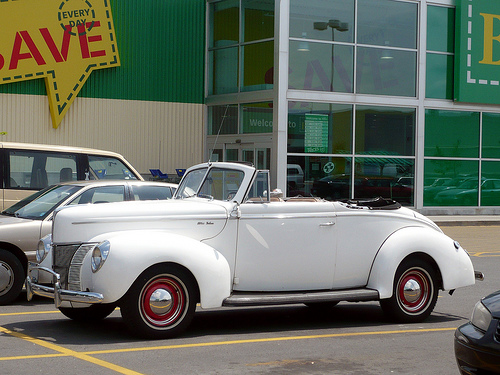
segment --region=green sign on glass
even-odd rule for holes
[[[314,114],[305,114],[305,133],[304,144],[306,153],[328,153],[328,115]]]
[[[454,96],[456,101],[464,102],[500,104],[500,1],[494,0],[457,0],[456,17],[455,80]]]

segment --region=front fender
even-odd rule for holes
[[[473,266],[470,258],[466,251],[461,247],[456,248],[453,240],[444,234],[431,228],[419,227],[406,227],[395,232],[387,238],[379,250],[372,266],[367,286],[369,288],[378,290],[381,299],[392,297],[394,279],[398,267],[405,258],[413,254],[423,253],[431,257],[436,264],[442,279],[444,291],[475,284],[475,279]]]
[[[213,248],[194,239],[174,234],[157,231],[131,231],[127,232],[117,232],[107,235],[101,235],[88,242],[100,242],[107,239],[110,243],[110,251],[107,259],[100,270],[93,274],[91,268],[91,251],[86,255],[81,271],[82,290],[88,290],[104,294],[104,303],[110,303],[118,301],[128,290],[140,274],[152,265],[169,262],[181,265],[188,269],[193,275],[198,285],[200,293],[200,303],[203,308],[220,307],[224,298],[230,296],[231,280],[229,264],[223,255]]]

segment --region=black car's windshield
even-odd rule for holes
[[[47,188],[24,199],[2,212],[2,214],[24,218],[38,220],[42,220],[46,217],[65,200],[71,195],[82,188],[78,186],[68,185],[55,185]]]

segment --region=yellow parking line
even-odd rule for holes
[[[93,357],[85,353],[73,351],[52,343],[31,337],[24,334],[0,327],[0,332],[22,339],[29,342],[55,351],[61,353],[56,356],[68,356],[77,358],[117,372],[126,375],[143,375],[139,373]],[[43,358],[52,357],[55,355],[40,356],[40,355],[35,358]],[[12,359],[19,359],[19,357],[9,357]],[[4,360],[4,358],[0,358],[0,360]],[[29,358],[26,355],[24,358]],[[29,357],[32,358],[36,356]]]
[[[0,330],[12,335],[38,344],[45,347],[50,348],[61,353],[56,355],[48,355],[44,357],[59,356],[72,356],[84,359],[92,358],[92,361],[98,361],[91,357],[91,355],[111,354],[133,352],[190,348],[244,344],[299,340],[349,337],[399,334],[424,333],[439,332],[454,331],[457,327],[449,328],[417,329],[409,330],[396,330],[368,332],[339,333],[318,335],[296,336],[278,337],[255,339],[222,341],[202,343],[183,344],[160,346],[105,350],[82,352],[76,352],[62,348],[56,345],[32,338],[28,336],[15,332],[0,327]],[[45,356],[36,355],[38,356],[0,357],[0,361],[5,360],[24,359],[39,358]],[[121,372],[125,374],[138,374],[134,372]]]
[[[45,311],[33,312],[35,311],[27,312],[20,312],[4,313],[0,313],[0,316],[11,316],[26,315],[45,314],[49,314],[60,313],[60,311],[58,310],[55,310],[51,311]]]

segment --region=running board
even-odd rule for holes
[[[223,306],[251,306],[308,303],[334,302],[345,301],[354,302],[379,300],[379,295],[378,291],[370,289],[351,289],[349,290],[311,292],[274,293],[266,292],[253,293],[245,292],[235,292],[223,301]]]

